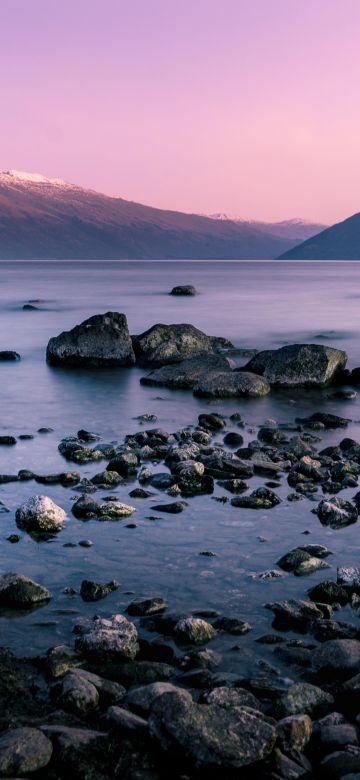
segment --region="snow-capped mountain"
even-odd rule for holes
[[[208,216],[212,219],[224,221],[229,220],[243,225],[246,224],[260,230],[260,231],[292,240],[294,244],[302,242],[324,230],[328,226],[324,224],[309,221],[299,218],[295,218],[272,223],[246,219],[237,215],[222,213],[215,213]]]
[[[256,223],[212,218],[204,216],[154,208],[125,200],[120,197],[110,197],[58,179],[50,179],[40,174],[11,170],[0,173],[0,259],[56,258],[61,259],[119,259],[123,258],[170,259],[190,258],[195,259],[259,259],[276,257],[301,241],[261,229]]]

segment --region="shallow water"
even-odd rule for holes
[[[299,341],[333,345],[349,352],[349,367],[360,365],[358,298],[360,294],[360,263],[212,262],[173,262],[103,262],[0,263],[0,349],[15,349],[23,356],[20,364],[0,363],[1,434],[35,434],[34,440],[19,441],[15,447],[0,447],[0,473],[15,473],[23,467],[44,474],[78,466],[66,462],[56,448],[61,438],[83,428],[97,431],[105,441],[122,441],[124,435],[140,428],[137,416],[147,411],[159,416],[156,424],[170,431],[196,422],[198,413],[210,409],[207,400],[194,399],[191,393],[140,386],[140,369],[72,370],[49,368],[44,360],[47,339],[95,314],[114,309],[126,313],[131,333],[139,333],[155,323],[189,322],[210,334],[228,337],[238,348],[269,348]],[[31,613],[0,613],[1,644],[7,644],[20,654],[32,655],[69,638],[78,615],[107,614],[123,610],[135,596],[163,595],[172,610],[214,609],[249,620],[255,629],[245,637],[219,636],[211,645],[224,651],[224,668],[240,672],[253,667],[254,655],[266,654],[264,647],[254,644],[255,637],[270,631],[271,615],[262,604],[291,595],[304,596],[313,583],[335,575],[337,565],[360,563],[359,524],[337,531],[322,527],[312,512],[311,501],[285,502],[268,512],[239,509],[217,503],[208,496],[192,498],[182,515],[165,515],[156,521],[147,519],[161,492],[152,499],[136,501],[135,529],[126,528],[126,521],[109,523],[76,521],[70,512],[75,493],[60,486],[40,486],[33,482],[0,485],[0,499],[11,511],[0,515],[1,572],[19,571],[48,586],[54,596],[49,604]],[[239,410],[245,419],[244,443],[256,437],[255,427],[271,416],[283,424],[322,408],[352,418],[346,434],[359,439],[360,402],[333,402],[326,393],[297,393],[273,393],[261,400],[212,402],[211,407],[228,415]],[[16,531],[14,511],[30,494],[45,492],[70,513],[65,529],[51,542],[37,543],[24,533],[19,544],[10,544],[5,538]],[[332,568],[303,579],[287,575],[280,580],[261,582],[251,579],[251,573],[274,567],[277,559],[293,546],[309,542],[327,544],[334,553],[328,560]],[[121,588],[96,605],[83,603],[78,595],[71,599],[62,592],[66,585],[78,590],[83,577],[104,582],[114,578],[121,582]],[[167,292],[176,284],[193,283],[200,293],[196,298],[173,298]],[[342,431],[322,434],[321,447],[341,440]],[[63,544],[89,538],[94,543],[92,548],[65,548]],[[130,482],[115,491],[121,500],[129,501],[128,493],[137,483]],[[40,299],[39,311],[22,311],[23,304],[32,299]],[[85,477],[102,470],[102,463],[79,468]],[[278,492],[284,499],[290,490],[284,477]],[[39,426],[52,426],[54,433],[37,434]],[[204,549],[216,552],[214,559],[198,555]],[[264,479],[252,478],[251,489],[264,483]],[[217,486],[214,496],[225,492]]]

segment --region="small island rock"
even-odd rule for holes
[[[61,365],[76,366],[129,366],[135,364],[135,358],[129,333],[126,316],[117,312],[106,312],[108,313],[93,316],[68,331],[63,332],[57,336],[50,339],[48,343],[46,356],[49,363],[55,366]]]

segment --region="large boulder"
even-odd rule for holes
[[[106,312],[108,313],[93,316],[86,320],[69,331],[65,331],[54,337],[48,342],[46,356],[48,362],[52,365],[87,366],[127,366],[135,364],[135,357],[125,315],[117,312]]]
[[[201,357],[194,357],[176,364],[169,364],[153,370],[146,376],[141,378],[140,382],[146,385],[163,386],[175,389],[191,389],[207,376],[209,372],[226,372],[231,374],[231,369],[228,361],[225,356],[209,354]]]
[[[270,385],[265,379],[253,373],[248,372],[222,371],[211,371],[202,375],[194,388],[194,395],[201,397],[214,397],[218,398],[243,397],[260,397],[270,393]]]
[[[237,769],[262,760],[270,754],[276,740],[276,730],[274,722],[258,711],[249,707],[233,706],[225,707],[214,704],[195,704],[187,690],[168,692],[156,698],[151,711],[149,721],[150,734],[159,741],[165,751],[174,749],[181,752],[184,758],[197,768],[216,767]]]
[[[341,369],[345,367],[347,360],[347,354],[343,351],[321,345],[307,344],[294,344],[275,350],[268,350],[260,352],[249,361],[243,369],[263,376],[268,381],[270,385],[286,387],[307,386],[324,386],[330,383]]]
[[[200,330],[189,324],[174,324],[170,325],[156,324],[142,334],[133,337],[133,348],[139,365],[154,368],[168,364],[177,363],[192,357],[215,353],[224,348],[232,347],[231,342],[221,338],[208,336]]]
[[[62,529],[64,525],[67,513],[47,496],[43,495],[35,495],[30,498],[16,510],[16,522],[18,527],[30,532],[41,533],[56,533]]]

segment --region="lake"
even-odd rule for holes
[[[73,468],[57,451],[59,440],[83,428],[98,432],[104,441],[122,442],[124,435],[140,429],[137,417],[146,412],[157,414],[157,425],[169,431],[196,424],[198,413],[212,409],[228,415],[238,410],[246,423],[242,431],[246,443],[257,437],[257,427],[269,417],[285,424],[321,408],[351,418],[346,434],[359,439],[360,401],[334,401],[328,392],[274,393],[262,399],[209,402],[194,398],[191,393],[141,386],[139,380],[145,371],[137,368],[100,370],[68,370],[48,367],[44,357],[49,338],[95,314],[111,310],[126,313],[131,334],[139,333],[156,323],[191,323],[211,335],[228,337],[238,349],[276,348],[294,342],[321,343],[347,350],[350,368],[360,364],[359,312],[360,264],[349,262],[133,262],[116,262],[0,262],[1,301],[0,306],[0,349],[14,349],[22,355],[20,363],[0,363],[1,434],[35,434],[33,439],[20,441],[13,447],[0,447],[0,473],[15,473],[23,467],[42,474]],[[224,652],[223,669],[246,673],[253,665],[254,654],[266,656],[266,649],[253,641],[271,630],[271,614],[262,604],[293,595],[304,598],[309,587],[328,576],[320,571],[305,579],[292,576],[261,583],[250,575],[274,567],[278,557],[304,541],[325,544],[331,548],[329,578],[335,577],[337,564],[358,564],[360,548],[358,524],[336,531],[321,526],[309,500],[282,504],[268,511],[240,510],[206,496],[191,498],[183,514],[150,520],[151,506],[162,494],[136,502],[135,529],[127,528],[127,521],[107,523],[77,521],[70,512],[77,493],[58,485],[40,486],[31,481],[0,485],[0,499],[10,511],[1,513],[1,572],[16,571],[30,576],[51,589],[53,600],[32,613],[0,613],[1,641],[20,654],[32,655],[70,639],[74,622],[80,615],[109,614],[123,610],[135,596],[163,595],[174,612],[213,609],[249,620],[254,630],[242,638],[220,635],[211,646]],[[70,514],[65,529],[53,540],[39,543],[23,532],[19,544],[9,544],[7,537],[16,531],[15,509],[30,495],[45,492]],[[79,595],[70,597],[63,592],[66,586],[78,591],[83,578],[106,582],[114,578],[120,581],[121,588],[96,605],[83,603]],[[195,297],[177,298],[167,294],[177,284],[193,284],[200,293]],[[341,440],[341,431],[321,433],[321,448]],[[121,500],[132,503],[127,494],[138,483],[130,481],[115,491]],[[103,464],[91,464],[78,469],[88,478],[103,468]],[[284,477],[277,492],[284,500],[291,491]],[[34,299],[39,310],[25,311],[22,306]],[[85,549],[76,543],[89,538],[94,546]],[[251,480],[251,490],[265,481],[257,476]],[[208,549],[217,554],[212,559],[198,554]],[[54,429],[48,434],[36,433],[43,425]],[[222,496],[225,491],[216,485],[214,496]],[[341,492],[344,497],[354,495],[354,489]],[[155,465],[153,470],[164,470],[164,465]],[[229,422],[228,430],[239,430]]]

